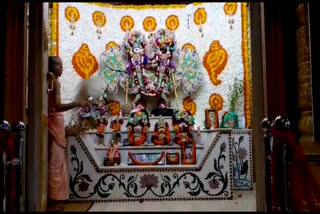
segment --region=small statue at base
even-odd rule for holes
[[[104,146],[104,139],[105,129],[108,123],[109,122],[105,119],[98,119],[97,122],[97,134],[96,134],[98,138],[98,142],[97,145],[100,146]]]
[[[107,150],[106,157],[104,159],[104,165],[106,166],[110,166],[119,165],[120,163],[120,154],[117,143],[115,140],[111,140],[111,141]]]
[[[111,119],[110,129],[111,128],[113,132],[112,135],[112,139],[114,140],[121,145],[122,144],[121,127],[122,126],[124,122],[123,119],[119,119],[118,117]]]
[[[140,104],[135,107],[135,109],[131,111],[129,119],[127,125],[128,135],[128,139],[129,145],[134,146],[140,146],[144,144],[146,142],[147,138],[147,133],[150,126],[148,113],[146,109]]]
[[[176,133],[175,140],[175,142],[179,145],[181,145],[181,164],[185,165],[196,164],[196,142],[193,138],[194,124],[194,119],[190,113],[183,110],[180,110],[175,112],[173,118],[173,126]]]
[[[169,125],[168,123],[164,121],[164,120],[161,115],[159,119],[159,120],[155,125],[154,132],[153,130],[151,141],[156,145],[166,145],[170,143],[171,142],[171,138],[170,134]]]

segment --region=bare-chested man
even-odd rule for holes
[[[75,107],[81,107],[89,105],[87,101],[82,101],[65,104],[61,104],[60,87],[60,83],[58,79],[62,74],[62,63],[60,57],[56,56],[50,56],[48,64],[49,74],[49,88],[53,89],[49,92],[48,127],[49,135],[48,146],[49,148],[48,153],[49,157],[48,170],[48,188],[49,208],[52,204],[56,204],[57,201],[61,201],[65,200],[69,198],[67,172],[66,152],[67,146],[65,135],[64,120],[62,112],[69,110]]]

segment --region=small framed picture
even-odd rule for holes
[[[179,156],[179,152],[173,153],[171,153],[167,152],[166,155],[166,164],[168,165],[175,164],[179,164],[179,160],[180,160]]]
[[[210,109],[206,109],[205,112],[205,120],[206,128],[209,129],[219,128],[218,113],[214,110]]]

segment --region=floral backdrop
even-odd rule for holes
[[[204,76],[204,82],[195,93],[187,94],[180,88],[177,92],[177,99],[174,99],[174,92],[169,97],[172,107],[189,108],[196,117],[196,125],[204,129],[205,109],[215,108],[219,109],[219,124],[221,121],[221,117],[229,108],[228,92],[237,77],[243,84],[243,93],[236,107],[236,111],[239,116],[239,128],[250,128],[252,107],[251,95],[250,28],[249,12],[246,3],[221,2],[217,3],[200,3],[172,5],[114,5],[106,3],[74,3],[62,2],[60,3],[53,3],[53,7],[50,12],[51,33],[50,40],[50,54],[61,56],[64,72],[60,79],[61,83],[61,96],[64,103],[73,101],[77,93],[77,87],[83,79],[93,78],[98,74],[101,63],[100,57],[110,42],[122,45],[126,30],[138,30],[147,37],[150,32],[154,32],[162,28],[174,31],[177,43],[176,49],[181,49],[183,45],[189,43],[197,50],[201,62],[200,69]],[[125,103],[125,93],[122,89],[116,94],[109,94],[109,100]],[[65,115],[65,124],[69,123],[72,111],[67,111]],[[85,57],[87,63],[83,66],[73,66],[82,61],[81,57]],[[147,108],[152,108],[154,104],[150,103]],[[220,100],[215,105],[212,100]],[[132,100],[133,96],[128,98]]]

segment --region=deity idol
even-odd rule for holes
[[[183,110],[179,110],[174,113],[173,120],[173,126],[176,133],[175,140],[175,142],[179,145],[181,145],[181,149],[182,157],[181,163],[186,165],[187,164],[195,164],[196,162],[196,142],[193,138],[193,133],[194,119],[192,116],[189,112]]]
[[[113,131],[112,136],[112,140],[116,141],[117,143],[121,144],[122,140],[121,131],[121,126],[122,126],[124,121],[122,120],[124,119],[118,118],[118,116],[113,118],[112,117],[110,127],[112,130]]]
[[[145,46],[145,39],[143,35],[141,35],[141,33],[137,31],[131,31],[126,34],[124,44],[126,50],[126,54],[127,54],[129,59],[127,69],[126,68],[128,79],[129,77],[130,85],[130,89],[131,87],[130,93],[135,94],[140,94],[142,90],[143,92],[145,89],[145,87],[147,83],[146,81],[145,70],[145,66],[148,62],[148,58],[146,57],[144,48]],[[135,103],[137,102],[139,98],[136,98],[134,102]]]
[[[151,96],[161,96],[165,101],[168,107],[168,102],[166,94],[172,92],[173,85],[170,78],[171,73],[175,71],[175,66],[172,59],[172,54],[175,49],[175,42],[174,33],[167,30],[162,29],[154,34],[156,35],[149,37],[150,41],[146,41],[139,31],[132,31],[127,33],[124,40],[124,44],[128,58],[127,75],[129,82],[127,85],[130,89],[129,93],[137,95],[136,96],[133,102],[135,106],[142,95]]]
[[[115,140],[111,140],[111,141],[107,150],[106,157],[105,155],[104,161],[104,165],[106,166],[110,166],[119,165],[120,163],[120,154],[118,146]]]
[[[105,119],[98,119],[97,122],[97,132],[96,134],[98,138],[98,142],[97,145],[100,146],[104,146],[104,136],[106,127],[108,123],[109,122]]]
[[[153,130],[151,141],[156,145],[166,145],[170,143],[171,142],[171,138],[170,134],[169,125],[168,123],[164,121],[164,119],[160,115],[159,121],[155,124],[154,131]]]
[[[156,76],[155,83],[156,88],[155,89],[157,94],[162,96],[161,97],[166,101],[166,105],[168,105],[168,101],[166,95],[164,94],[169,93],[170,93],[173,86],[171,85],[170,76],[175,70],[175,66],[172,59],[172,54],[174,50],[175,52],[175,38],[173,32],[163,29],[161,29],[155,33],[155,47],[156,51],[155,60],[157,64]]]
[[[144,144],[146,141],[147,137],[147,133],[150,126],[148,113],[141,104],[139,104],[131,111],[127,125],[128,133],[128,137],[129,145],[135,146],[139,146]]]

